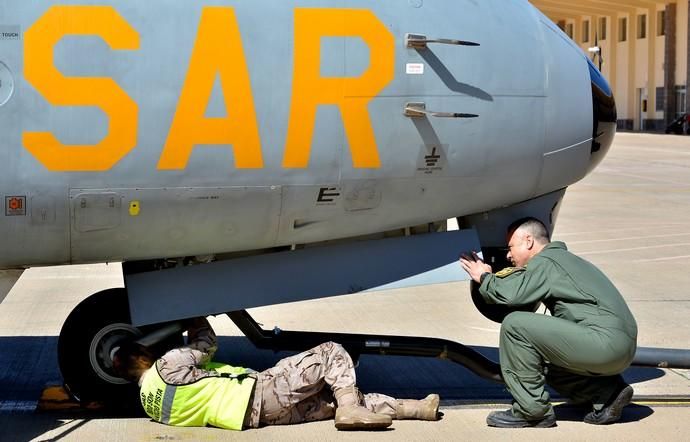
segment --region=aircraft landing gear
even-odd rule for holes
[[[112,356],[116,349],[124,342],[138,339],[156,329],[150,326],[140,329],[131,325],[126,288],[113,288],[96,293],[78,304],[70,314],[63,325],[58,342],[58,362],[64,381],[65,388],[73,397],[84,405],[90,402],[100,402],[106,404],[129,404],[138,397],[138,387],[116,375],[112,365]],[[155,354],[163,352],[182,343],[182,336],[179,332],[152,348]]]
[[[83,404],[110,398],[117,399],[137,393],[131,384],[117,376],[112,369],[111,352],[124,341],[137,339],[142,335],[141,331],[131,325],[126,291],[123,287],[99,292],[82,301],[70,314],[63,325],[58,342],[58,361],[66,389],[72,396]]]

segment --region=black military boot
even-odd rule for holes
[[[522,428],[526,427],[545,428],[557,426],[555,415],[551,414],[540,419],[530,420],[513,415],[512,408],[504,411],[494,411],[488,415],[486,421],[488,426],[502,428]]]
[[[621,418],[623,408],[629,404],[630,404],[634,391],[630,385],[622,383],[619,388],[615,391],[609,400],[602,409],[598,411],[594,410],[584,416],[584,422],[589,424],[600,425],[610,424],[616,422]]]

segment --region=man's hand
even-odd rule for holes
[[[492,269],[491,266],[483,262],[481,258],[474,251],[469,255],[463,254],[460,258],[460,264],[463,269],[467,272],[472,279],[478,283],[480,283],[480,279],[482,274],[486,272],[492,273]]]

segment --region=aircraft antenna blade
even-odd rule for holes
[[[406,33],[405,36],[406,48],[423,49],[427,48],[427,44],[433,43],[463,46],[480,46],[480,44],[475,42],[463,40],[451,39],[444,38],[430,39],[421,34]]]
[[[430,116],[440,118],[476,118],[480,116],[476,114],[465,113],[449,112],[445,112],[431,111],[426,109],[425,103],[414,102],[416,103],[406,103],[404,111],[404,115],[408,117],[419,117]]]

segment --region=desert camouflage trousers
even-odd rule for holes
[[[330,419],[334,417],[336,406],[333,391],[356,385],[356,377],[352,359],[341,345],[330,341],[302,353],[281,360],[273,367],[258,374],[256,388],[248,412],[247,426],[256,427],[263,425],[282,425]],[[394,418],[397,400],[385,395],[375,393],[362,395],[362,404],[373,412],[387,414]]]

